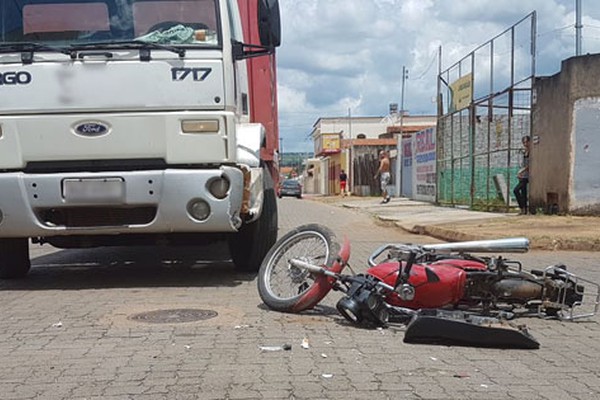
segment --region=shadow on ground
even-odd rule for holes
[[[110,288],[184,287],[234,287],[255,278],[256,273],[243,273],[236,270],[230,260],[226,245],[215,244],[210,246],[194,247],[111,247],[88,249],[64,250],[32,259],[32,267],[26,278],[0,281],[0,290],[46,290],[53,289],[72,290]]]

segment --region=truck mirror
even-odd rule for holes
[[[261,45],[269,47],[278,47],[281,42],[281,28],[279,4],[278,0],[259,0],[258,9],[258,17],[259,33]]]

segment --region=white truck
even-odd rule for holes
[[[281,42],[278,0],[1,0],[0,5],[0,279],[26,276],[30,268],[29,241],[66,248],[143,244],[204,244],[227,239],[236,268],[255,271],[277,237],[277,210],[274,183],[278,176],[277,151],[278,145],[274,50]]]

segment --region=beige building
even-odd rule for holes
[[[399,165],[396,161],[398,138],[399,134],[407,135],[431,127],[435,127],[437,122],[436,116],[413,116],[404,114],[401,125],[400,117],[321,117],[314,123],[311,135],[314,145],[315,159],[309,160],[308,177],[309,185],[305,185],[305,190],[309,193],[328,195],[339,194],[339,173],[343,168],[349,176],[349,189],[355,194],[374,194],[378,187],[375,181],[363,185],[371,188],[355,188],[354,181],[354,161],[357,156],[363,157],[367,156],[376,157],[379,150],[384,149],[389,151],[393,169],[393,175],[400,175]],[[397,189],[392,189],[391,193],[397,193]]]

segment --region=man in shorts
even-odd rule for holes
[[[390,161],[386,151],[382,150],[379,154],[379,167],[375,178],[380,177],[380,182],[382,194],[383,199],[382,199],[381,203],[384,204],[388,203],[390,201],[390,197],[387,190],[389,183],[391,179],[390,168]]]

